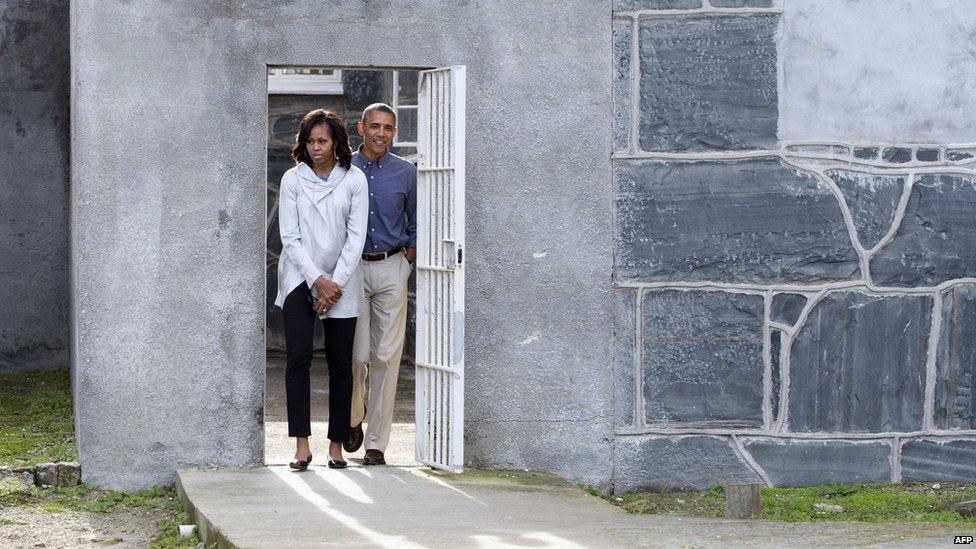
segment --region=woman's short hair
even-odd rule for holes
[[[307,150],[306,145],[312,128],[321,124],[325,124],[335,145],[335,154],[339,165],[346,169],[350,168],[352,152],[349,143],[348,135],[343,119],[335,112],[322,109],[316,109],[307,113],[301,120],[292,150],[292,157],[296,163],[303,162],[312,167],[312,162]]]

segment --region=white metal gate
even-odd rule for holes
[[[465,70],[463,66],[421,71],[418,106],[418,228],[416,339],[416,455],[418,461],[433,467],[461,473],[463,464],[464,312],[464,237]]]

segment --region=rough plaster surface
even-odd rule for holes
[[[780,139],[826,139],[945,143],[976,142],[976,94],[970,93],[976,86],[976,12],[969,3],[952,0],[819,0],[784,2],[784,30],[779,48],[783,70],[779,132]]]
[[[702,4],[702,0],[613,0],[613,10],[618,11],[641,10],[668,9],[690,9],[701,8]]]
[[[712,7],[732,8],[766,8],[773,7],[773,0],[709,0]]]
[[[611,473],[611,301],[610,278],[610,120],[611,102],[610,3],[597,7],[584,0],[542,5],[517,2],[469,3],[448,9],[431,1],[389,4],[338,1],[326,16],[317,2],[180,4],[90,0],[72,3],[73,93],[73,285],[77,428],[85,482],[118,488],[172,481],[175,467],[195,465],[255,465],[261,463],[261,415],[264,384],[265,64],[431,67],[462,63],[467,66],[467,190],[466,449],[469,460],[485,465],[545,469],[578,481],[608,487]],[[137,140],[144,161],[136,170],[124,152]],[[519,135],[520,147],[498,146]],[[384,36],[368,43],[348,36]],[[537,192],[558,182],[560,193]],[[511,439],[516,435],[527,442],[516,449]],[[594,177],[579,178],[581,165]]]
[[[2,0],[0,4],[0,259],[0,301],[4,315],[0,328],[0,372],[41,369],[62,369],[68,367],[68,253],[69,91],[68,4],[66,0]]]

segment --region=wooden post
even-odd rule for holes
[[[726,518],[735,518],[740,519],[761,517],[760,484],[743,484],[741,485],[726,485],[725,489],[726,501],[725,512]]]

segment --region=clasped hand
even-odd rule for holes
[[[328,280],[323,277],[319,277],[315,282],[315,287],[317,291],[318,297],[313,306],[316,314],[321,316],[330,310],[342,296],[343,290],[341,286],[332,281]]]

